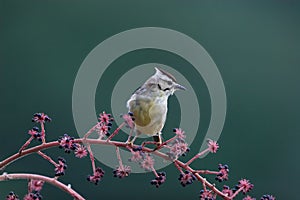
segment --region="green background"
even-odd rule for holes
[[[218,163],[227,163],[230,167],[230,180],[225,183],[233,187],[240,178],[248,178],[255,186],[251,194],[257,198],[266,193],[274,194],[279,199],[297,199],[298,193],[300,160],[298,153],[300,108],[299,104],[300,42],[299,3],[291,0],[257,1],[174,1],[88,1],[77,0],[63,1],[28,1],[0,0],[0,89],[1,93],[0,108],[0,132],[1,136],[0,155],[1,160],[16,152],[28,137],[27,130],[32,127],[31,120],[32,114],[36,112],[46,112],[54,121],[47,125],[47,140],[55,140],[64,133],[77,136],[72,115],[72,90],[77,71],[87,54],[97,45],[110,36],[132,28],[153,26],[174,29],[191,37],[200,43],[211,56],[217,65],[224,81],[228,101],[226,122],[219,141],[221,148],[218,153],[196,161],[192,166],[204,169],[215,169]],[[69,183],[87,199],[183,199],[197,199],[201,186],[198,182],[185,188],[181,187],[177,179],[179,174],[173,166],[166,166],[167,182],[158,190],[149,184],[153,174],[134,174],[123,180],[113,178],[111,174],[112,170],[97,162],[107,173],[100,185],[94,186],[84,179],[91,171],[89,158],[77,159],[72,155],[66,155],[57,149],[52,149],[46,152],[54,157],[62,155],[69,161],[67,173],[61,180],[65,183]],[[205,84],[199,75],[195,74],[187,62],[170,53],[156,50],[141,50],[124,55],[114,62],[105,73],[104,81],[107,85],[106,89],[98,87],[96,99],[104,103],[96,104],[99,112],[103,109],[109,111],[110,86],[125,70],[140,64],[151,62],[163,63],[180,70],[196,89],[201,110],[201,122],[197,138],[203,137],[208,126],[210,114],[209,96]],[[33,155],[21,159],[6,168],[5,172],[33,172],[53,176],[53,167],[38,156]],[[0,199],[4,199],[7,193],[13,190],[22,197],[26,192],[26,181],[0,182]],[[46,185],[41,192],[45,199],[71,199],[68,195],[50,185]],[[179,113],[176,98],[172,97],[170,101],[170,116],[166,128],[176,127]],[[189,156],[193,155],[198,144],[191,144],[192,151]],[[179,66],[186,66],[184,70]]]

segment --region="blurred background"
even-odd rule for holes
[[[300,69],[300,21],[299,2],[290,0],[258,1],[196,1],[183,2],[178,0],[150,1],[131,0],[127,1],[82,1],[78,0],[48,1],[32,1],[0,0],[0,89],[1,93],[0,108],[0,133],[1,137],[0,160],[16,152],[28,138],[27,130],[32,128],[31,117],[36,112],[45,112],[54,120],[46,126],[48,140],[55,140],[65,133],[77,136],[72,114],[72,90],[77,71],[85,58],[92,49],[110,36],[129,29],[148,26],[169,28],[186,34],[201,44],[211,56],[218,67],[225,85],[227,97],[227,114],[224,128],[219,143],[221,147],[218,153],[197,161],[191,166],[203,169],[217,169],[218,163],[227,163],[230,168],[230,180],[224,183],[233,187],[240,178],[249,178],[254,185],[254,189],[250,194],[258,198],[263,194],[270,193],[281,199],[296,199],[300,176],[298,172],[300,162],[298,144],[300,137],[300,106],[299,79]],[[107,173],[98,187],[86,181],[86,176],[91,173],[89,158],[78,159],[55,148],[45,152],[55,158],[61,155],[67,159],[68,167],[66,175],[60,179],[63,183],[69,183],[87,199],[138,199],[197,199],[202,185],[197,182],[183,189],[178,180],[179,173],[172,165],[162,169],[167,172],[167,182],[158,189],[150,185],[153,174],[133,174],[126,179],[120,180],[112,177],[113,170],[97,162]],[[207,89],[200,75],[194,72],[186,61],[176,55],[163,51],[149,49],[131,52],[120,57],[106,70],[102,82],[107,84],[99,85],[96,94],[96,110],[110,112],[110,89],[121,75],[135,66],[147,63],[161,63],[175,68],[184,74],[196,91],[201,111],[201,121],[197,137],[204,137],[210,120],[210,101]],[[33,172],[50,176],[54,174],[53,167],[46,161],[36,155],[23,158],[8,166],[5,172]],[[27,191],[27,181],[0,182],[0,199],[4,199],[11,189],[22,197]],[[180,114],[176,97],[171,97],[170,102],[170,115],[165,128],[167,130],[176,127]],[[69,196],[51,185],[45,185],[42,191],[43,199],[73,199]],[[199,143],[192,143],[188,159],[197,152],[192,149],[198,149]],[[216,183],[220,188],[224,184]],[[215,179],[208,176],[209,181]],[[241,194],[237,199],[243,199]],[[38,144],[35,140],[32,145]]]

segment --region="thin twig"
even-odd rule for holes
[[[197,154],[187,162],[186,163],[187,167],[188,166],[195,160],[205,154],[211,150],[208,148],[206,149],[201,152]]]
[[[97,124],[90,129],[89,130],[84,136],[83,139],[87,139],[91,134],[92,132],[93,134],[93,132],[99,124],[99,121]]]
[[[34,137],[32,135],[24,144],[19,150],[19,154],[21,154],[22,151],[27,148],[28,145],[30,144]]]
[[[184,173],[182,169],[177,163],[178,162],[174,162],[175,167],[176,167],[181,174],[185,174]]]
[[[221,172],[216,171],[204,170],[196,170],[195,172],[199,174],[215,174],[216,175],[220,173]]]
[[[198,181],[202,182],[204,184],[213,191],[219,196],[226,200],[230,200],[232,198],[230,198],[219,190],[214,185],[209,182],[189,166],[182,162],[178,160],[171,160],[169,156],[159,151],[153,151],[152,149],[145,147],[143,147],[142,151],[154,154],[166,160],[175,162],[181,167],[184,169],[194,173]],[[38,151],[50,148],[59,146],[59,142],[55,141],[51,142],[39,145],[40,146],[33,147],[23,151],[22,152],[21,154],[18,153],[11,156],[6,159],[0,163],[0,169],[2,169],[11,163],[22,157],[30,154],[35,153]],[[90,144],[95,144],[108,145],[121,147],[126,148],[136,148],[139,146],[137,145],[133,145],[132,147],[128,147],[128,144],[124,142],[112,141],[101,140],[95,139],[85,139],[79,138],[81,139],[75,139],[74,142],[77,143],[82,143],[84,142]]]
[[[233,199],[245,188],[241,187],[236,191],[235,190],[235,194],[234,192],[230,197],[232,199]]]
[[[42,143],[46,143],[45,134],[45,130],[44,123],[42,122],[40,122],[41,129],[41,133]]]
[[[118,134],[121,129],[126,123],[124,122],[117,128],[116,128],[114,132],[108,137],[106,141],[108,142],[109,141],[117,134]]]
[[[90,158],[92,165],[93,172],[94,174],[96,170],[95,161],[91,148],[89,143],[87,143],[86,146],[89,153]]]
[[[152,171],[156,177],[160,177],[159,176],[154,167],[152,165],[151,168]]]
[[[51,157],[40,151],[37,152],[37,153],[46,160],[48,161],[56,167],[57,165],[57,164]]]
[[[120,167],[123,168],[123,165],[122,160],[120,154],[119,147],[116,146],[116,153],[119,164]]]
[[[53,178],[48,177],[41,175],[34,174],[18,173],[15,173],[11,174],[6,174],[0,175],[0,181],[11,180],[25,179],[28,180],[30,179],[41,180],[48,183],[53,185],[65,192],[69,194],[77,200],[85,200],[82,196],[70,187],[69,187],[61,182]]]
[[[133,128],[130,129],[130,134],[129,135],[126,143],[129,143],[131,139],[133,132]]]
[[[31,179],[28,179],[28,184],[27,191],[28,193],[32,192],[31,189],[32,188],[31,185]],[[7,174],[6,173],[6,175],[7,175]]]
[[[177,135],[175,135],[175,136],[171,138],[164,142],[163,141],[163,145],[167,145],[168,144],[177,138]]]
[[[188,166],[182,162],[178,160],[173,161],[175,162],[181,167],[191,172],[193,172],[193,173],[196,177],[198,181],[199,181],[204,185],[210,189],[219,196],[223,198],[224,200],[228,200],[232,199],[230,198],[225,194],[221,191],[216,188],[214,184],[212,184],[209,182],[208,181],[189,166]]]

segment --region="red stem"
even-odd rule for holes
[[[96,128],[99,124],[98,122],[95,126],[94,126],[84,135],[83,139],[85,139],[89,137],[87,136],[91,136],[90,135]]]
[[[201,182],[204,185],[210,189],[219,196],[223,198],[225,200],[231,200],[231,198],[229,197],[221,191],[216,188],[214,184],[212,184],[209,182],[194,170],[189,166],[178,160],[173,161],[175,162],[181,167],[191,172],[196,176],[197,180]]]
[[[19,152],[20,154],[24,149],[28,148],[27,147],[33,139],[35,137],[31,136],[24,144],[20,149]]]
[[[235,198],[243,189],[243,187],[240,187],[234,194],[230,196],[231,199]]]
[[[31,179],[28,179],[28,183],[27,192],[29,193],[33,192],[31,190]]]
[[[115,130],[107,139],[106,141],[110,141],[117,133],[118,135],[118,133],[121,129],[126,123],[124,122],[116,129]]]
[[[206,186],[203,182],[202,184],[203,190],[206,191],[207,191]]]
[[[195,160],[203,155],[209,151],[211,150],[208,148],[206,149],[201,152],[197,154],[187,162],[186,163],[187,167],[188,166]]]
[[[130,134],[129,135],[126,143],[129,143],[131,139],[133,133],[133,129],[131,127],[130,132]]]
[[[151,169],[155,176],[158,177],[159,177],[154,167],[152,165]]]
[[[185,174],[184,173],[182,169],[177,163],[178,162],[174,162],[175,167],[179,170],[181,174]]]
[[[46,160],[48,161],[56,167],[57,165],[57,163],[50,157],[44,153],[40,151],[37,152],[37,153]]]
[[[177,135],[175,135],[175,136],[164,142],[163,141],[163,145],[166,145],[177,138]]]
[[[116,153],[119,164],[120,167],[123,168],[123,165],[122,160],[120,154],[119,147],[116,146]]]
[[[42,138],[41,136],[42,140],[42,143],[46,143],[45,134],[45,130],[44,123],[42,122],[40,122],[41,130],[41,134]]]
[[[11,180],[25,179],[29,180],[30,179],[41,180],[48,183],[53,185],[67,193],[68,193],[77,200],[85,200],[82,196],[70,187],[53,178],[48,177],[40,175],[34,174],[19,173],[16,173],[12,174],[6,174],[0,175],[0,181]]]
[[[159,151],[154,151],[153,153],[153,150],[149,148],[143,147],[142,151],[154,154],[166,160],[172,161],[177,163],[180,167],[191,172],[196,176],[197,180],[201,182],[213,191],[219,196],[226,200],[230,200],[231,198],[226,195],[219,190],[212,184],[205,179],[189,166],[178,160],[171,160],[168,155]],[[35,153],[38,151],[50,148],[59,146],[59,142],[55,141],[53,142],[46,143],[35,147],[30,148],[21,152],[21,154],[17,153],[0,162],[0,169],[4,168],[11,163],[18,159],[22,157],[30,154]],[[127,148],[129,147],[127,143],[123,142],[114,141],[110,141],[94,139],[85,139],[79,138],[81,139],[75,139],[73,142],[78,143],[98,144],[115,146]],[[134,145],[130,148],[136,148],[139,146],[135,145]]]
[[[90,159],[92,164],[93,173],[95,173],[96,170],[95,161],[91,148],[89,143],[87,144],[86,144],[88,152],[89,152]]]
[[[196,170],[196,173],[201,174],[215,174],[216,175],[220,173],[216,171],[204,170]]]
[[[147,141],[143,142],[141,146],[144,147],[149,144],[157,144],[157,142],[153,141]],[[156,150],[157,150],[157,149],[156,148]]]

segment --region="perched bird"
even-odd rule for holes
[[[177,83],[175,77],[169,73],[161,69],[155,67],[156,73],[152,76],[140,87],[133,93],[131,97],[127,102],[127,106],[131,115],[134,119],[136,136],[130,142],[130,137],[128,142],[132,145],[137,137],[141,134],[145,134],[153,137],[157,147],[159,147],[162,143],[161,135],[161,131],[163,128],[166,120],[168,107],[168,97],[173,94],[176,90],[184,90],[186,88]]]

